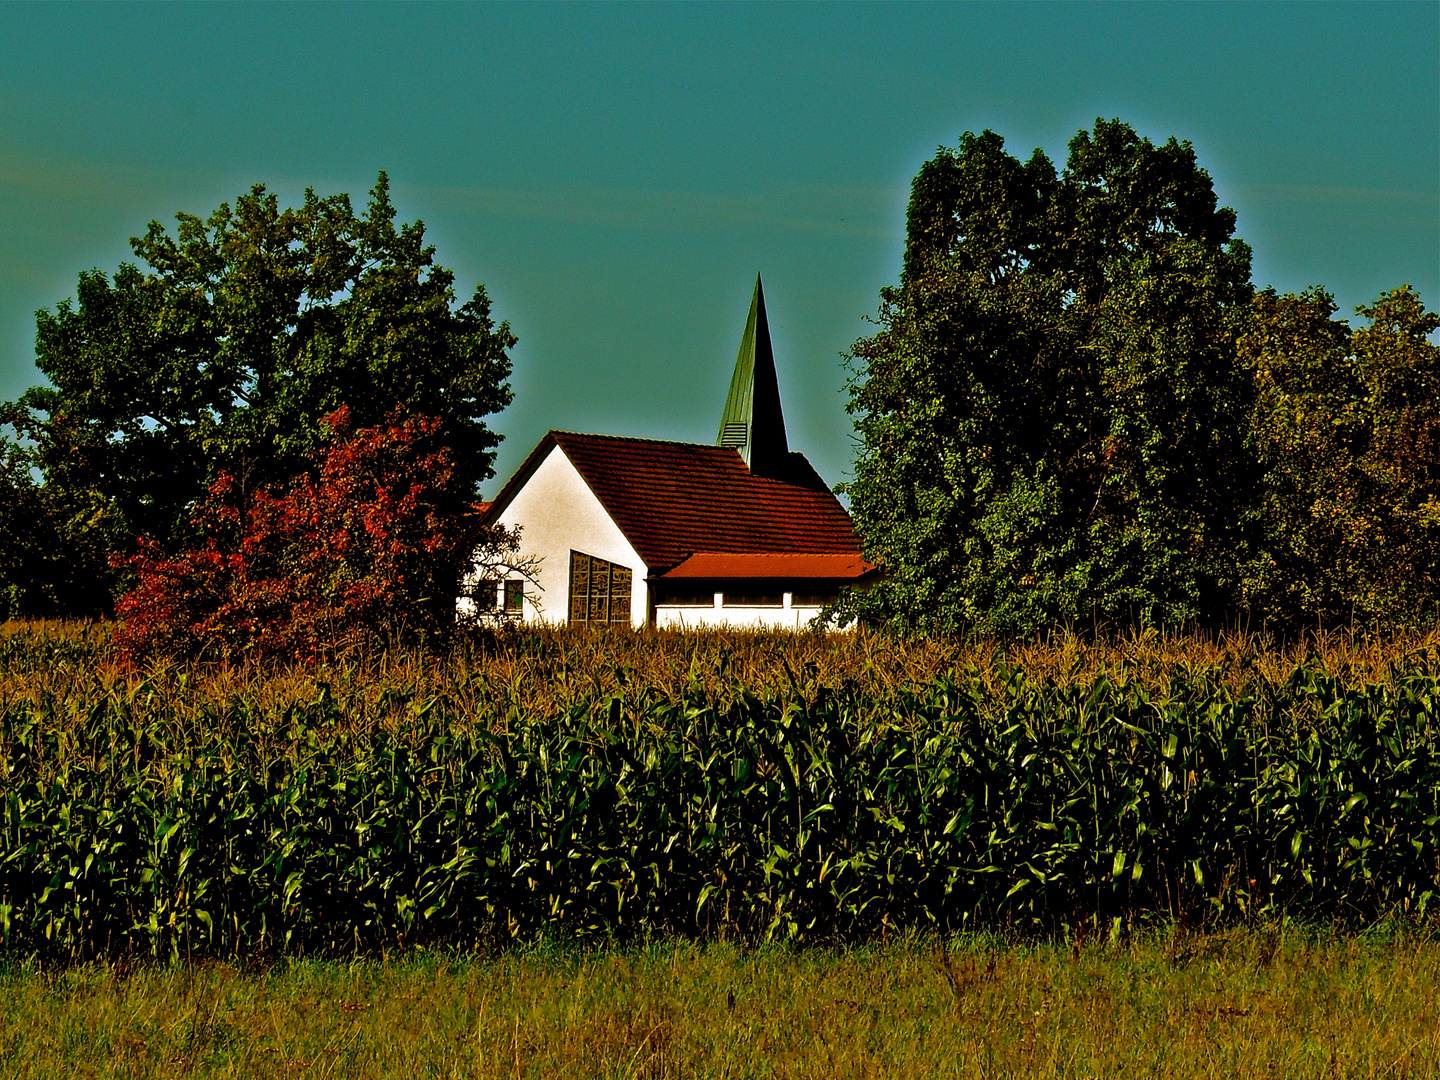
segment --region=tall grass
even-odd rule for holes
[[[11,627],[0,641],[0,932],[10,950],[69,958],[139,951],[160,956],[374,950],[403,943],[470,944],[558,934],[609,939],[660,933],[712,938],[854,941],[902,927],[1064,929],[1120,938],[1157,917],[1204,924],[1284,912],[1342,921],[1431,914],[1440,877],[1440,776],[1435,715],[1440,676],[1434,638],[1386,642],[1333,639],[1266,651],[1249,639],[1136,638],[1096,644],[1068,638],[1023,649],[868,637],[533,632],[467,642],[447,657],[379,650],[313,670],[159,667],[135,674],[113,665],[104,627]]]
[[[1119,946],[1057,942],[1023,947],[974,936],[952,941],[902,936],[847,949],[739,949],[728,943],[655,942],[632,948],[510,950],[494,957],[422,953],[369,961],[287,961],[261,971],[229,963],[181,965],[110,963],[49,970],[30,960],[0,972],[0,1074],[20,1080],[76,1077],[607,1077],[652,1080],[705,1077],[1080,1078],[1129,1076],[1426,1080],[1440,1073],[1440,951],[1433,937],[1411,933],[1342,936],[1276,924],[1210,934],[1142,934]]]

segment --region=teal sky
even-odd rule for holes
[[[840,353],[865,332],[881,287],[897,279],[909,182],[924,160],[967,130],[995,129],[1021,157],[1038,146],[1062,163],[1068,138],[1099,116],[1122,118],[1154,139],[1189,138],[1255,251],[1255,281],[1289,290],[1323,283],[1347,312],[1386,289],[1413,283],[1432,310],[1440,300],[1440,3],[1387,4],[563,5],[0,5],[0,400],[33,383],[33,311],[73,295],[78,271],[128,259],[128,238],[181,210],[203,214],[258,181],[296,202],[306,186],[363,200],[379,169],[388,170],[401,216],[425,220],[439,261],[455,270],[465,294],[480,280],[521,341],[514,353],[516,403],[494,423],[506,436],[498,469],[507,475],[549,427],[713,441],[757,270],[763,271],[790,438],[832,483],[845,478],[851,456]]]

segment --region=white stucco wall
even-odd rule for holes
[[[551,450],[499,518],[505,527],[522,526],[521,554],[541,557],[537,589],[527,582],[524,620],[564,625],[568,614],[569,566],[570,550],[576,550],[629,568],[632,572],[631,625],[643,626],[647,613],[647,568],[558,445]]]
[[[722,603],[723,594],[715,593],[713,607],[657,605],[655,615],[656,626],[665,628],[727,627],[757,629],[805,629],[821,609],[817,606],[794,606],[792,593],[786,592],[783,596],[783,607],[727,606]]]

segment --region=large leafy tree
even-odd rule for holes
[[[1367,626],[1433,622],[1440,612],[1440,349],[1428,339],[1440,325],[1440,316],[1426,310],[1414,290],[1404,286],[1357,310],[1369,323],[1353,330],[1335,315],[1334,299],[1319,287],[1298,295],[1256,294],[1251,324],[1241,341],[1242,359],[1253,371],[1257,391],[1250,437],[1265,470],[1260,502],[1263,542],[1257,545],[1245,579],[1246,601],[1270,622],[1279,626],[1345,624]]]
[[[127,263],[109,278],[98,270],[81,273],[76,300],[37,314],[37,364],[50,384],[29,390],[5,416],[28,439],[53,503],[84,507],[87,536],[101,529],[123,548],[142,534],[163,545],[189,542],[194,502],[223,473],[233,477],[241,495],[313,470],[330,433],[322,419],[344,405],[355,427],[374,428],[397,414],[435,417],[454,472],[438,502],[458,511],[491,471],[498,438],[483,420],[510,402],[508,349],[515,343],[507,324],[495,325],[483,286],[464,304],[457,303],[453,273],[435,263],[421,223],[398,224],[383,172],[360,216],[344,194],[322,198],[307,190],[302,207],[284,208],[261,185],[204,219],[180,213],[173,236],[157,222],[130,244],[145,269]],[[110,600],[101,582],[94,582],[88,605],[102,610]]]
[[[886,581],[849,601],[852,615],[924,630],[975,628],[1002,634],[1027,633],[1061,620],[1191,621],[1214,616],[1232,593],[1247,540],[1245,509],[1255,472],[1243,450],[1251,382],[1236,361],[1235,340],[1250,300],[1250,254],[1188,143],[1153,144],[1119,121],[1100,121],[1073,139],[1063,172],[1039,151],[1022,163],[995,133],[968,134],[924,164],[913,184],[901,282],[883,291],[878,333],[853,346],[849,406],[860,441],[854,481],[846,487],[868,554],[887,569]]]

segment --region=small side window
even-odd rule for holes
[[[839,594],[833,591],[812,593],[792,593],[792,607],[820,607],[834,602]]]
[[[742,594],[724,592],[722,602],[724,607],[782,607],[784,598],[779,594],[746,593]]]
[[[701,607],[708,608],[713,607],[715,589],[706,587],[682,587],[676,588],[667,588],[658,595],[657,606]]]
[[[518,613],[523,610],[524,594],[524,582],[517,580],[507,580],[504,584],[504,608],[507,613]]]
[[[485,613],[493,612],[497,605],[500,586],[500,582],[495,579],[486,579],[476,583],[472,594],[477,611]]]

